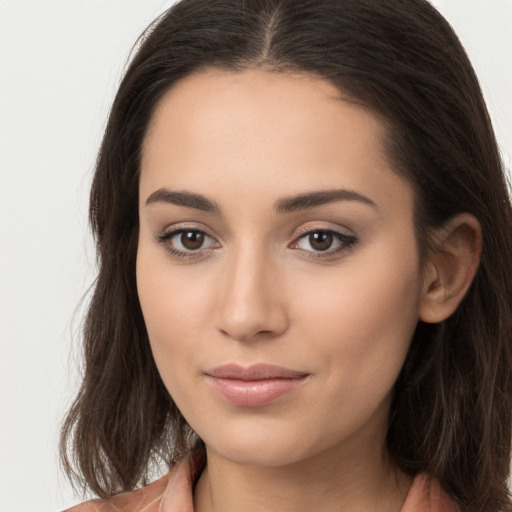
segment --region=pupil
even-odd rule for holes
[[[204,239],[204,234],[199,232],[191,231],[184,231],[181,236],[181,241],[184,247],[188,249],[192,250],[200,248],[203,243]]]
[[[331,246],[332,242],[333,235],[331,233],[323,232],[316,232],[310,235],[310,242],[312,247],[318,250],[322,251],[327,249]]]

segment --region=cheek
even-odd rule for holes
[[[310,411],[313,416],[329,410],[329,416],[324,425],[325,433],[333,436],[346,435],[368,422],[370,418],[378,418],[385,423],[388,412],[390,395],[406,356],[418,319],[418,291],[417,268],[413,260],[402,259],[394,264],[392,260],[349,268],[348,259],[346,268],[336,278],[325,280],[322,289],[309,287],[316,292],[309,294],[308,300],[301,302],[301,308],[297,315],[301,320],[299,338],[307,340],[305,350],[306,360],[314,361],[322,371],[322,393],[315,395]],[[296,297],[305,291],[295,290]]]
[[[415,257],[393,253],[386,258],[386,253],[381,250],[379,259],[367,258],[361,253],[358,259],[346,260],[346,265],[337,269],[337,273],[329,279],[321,279],[322,287],[309,286],[309,293],[296,289],[293,295],[308,298],[301,301],[297,317],[301,318],[302,337],[313,341],[317,355],[324,358],[324,364],[331,368],[331,374],[339,377],[341,382],[365,383],[377,379],[387,386],[392,385],[404,360],[419,317],[419,272]]]
[[[194,363],[194,359],[200,351],[198,346],[206,304],[211,302],[207,286],[196,286],[201,282],[190,278],[189,271],[184,267],[171,267],[165,253],[140,246],[137,258],[137,285],[139,298],[155,362],[167,388],[173,394],[173,376],[186,377]]]
[[[199,321],[203,315],[198,315],[198,311],[205,308],[205,303],[211,302],[211,295],[216,292],[204,282],[208,277],[207,268],[199,269],[197,265],[191,265],[186,262],[182,265],[171,262],[170,257],[163,249],[152,241],[150,235],[141,229],[141,233],[138,247],[136,268],[137,286],[138,294],[147,328],[151,339],[172,341],[181,337],[180,332],[194,332],[199,326]]]

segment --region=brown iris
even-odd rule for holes
[[[197,231],[183,231],[181,235],[180,240],[182,244],[186,249],[193,250],[199,249],[202,245],[204,241],[204,233]]]
[[[310,234],[309,237],[309,241],[312,247],[317,250],[322,251],[326,250],[332,245],[333,239],[333,234],[328,232],[322,231],[317,231]]]

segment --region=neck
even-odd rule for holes
[[[358,449],[352,444],[349,449],[340,445],[302,461],[276,467],[239,464],[223,457],[207,447],[207,464],[196,486],[194,498],[194,511],[199,512],[261,512],[271,510],[283,512],[296,512],[300,510],[314,510],[318,512],[329,512],[340,510],[347,512],[366,512],[378,510],[382,512],[399,512],[405,500],[412,480],[396,468],[385,450],[383,441],[377,448],[375,440],[368,439]]]

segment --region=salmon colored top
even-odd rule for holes
[[[202,466],[198,468],[193,468],[189,461],[183,461],[162,478],[139,490],[119,494],[107,500],[95,499],[73,507],[63,512],[193,512],[193,486]],[[458,507],[441,488],[439,483],[425,474],[421,474],[414,479],[401,512],[459,512]]]

